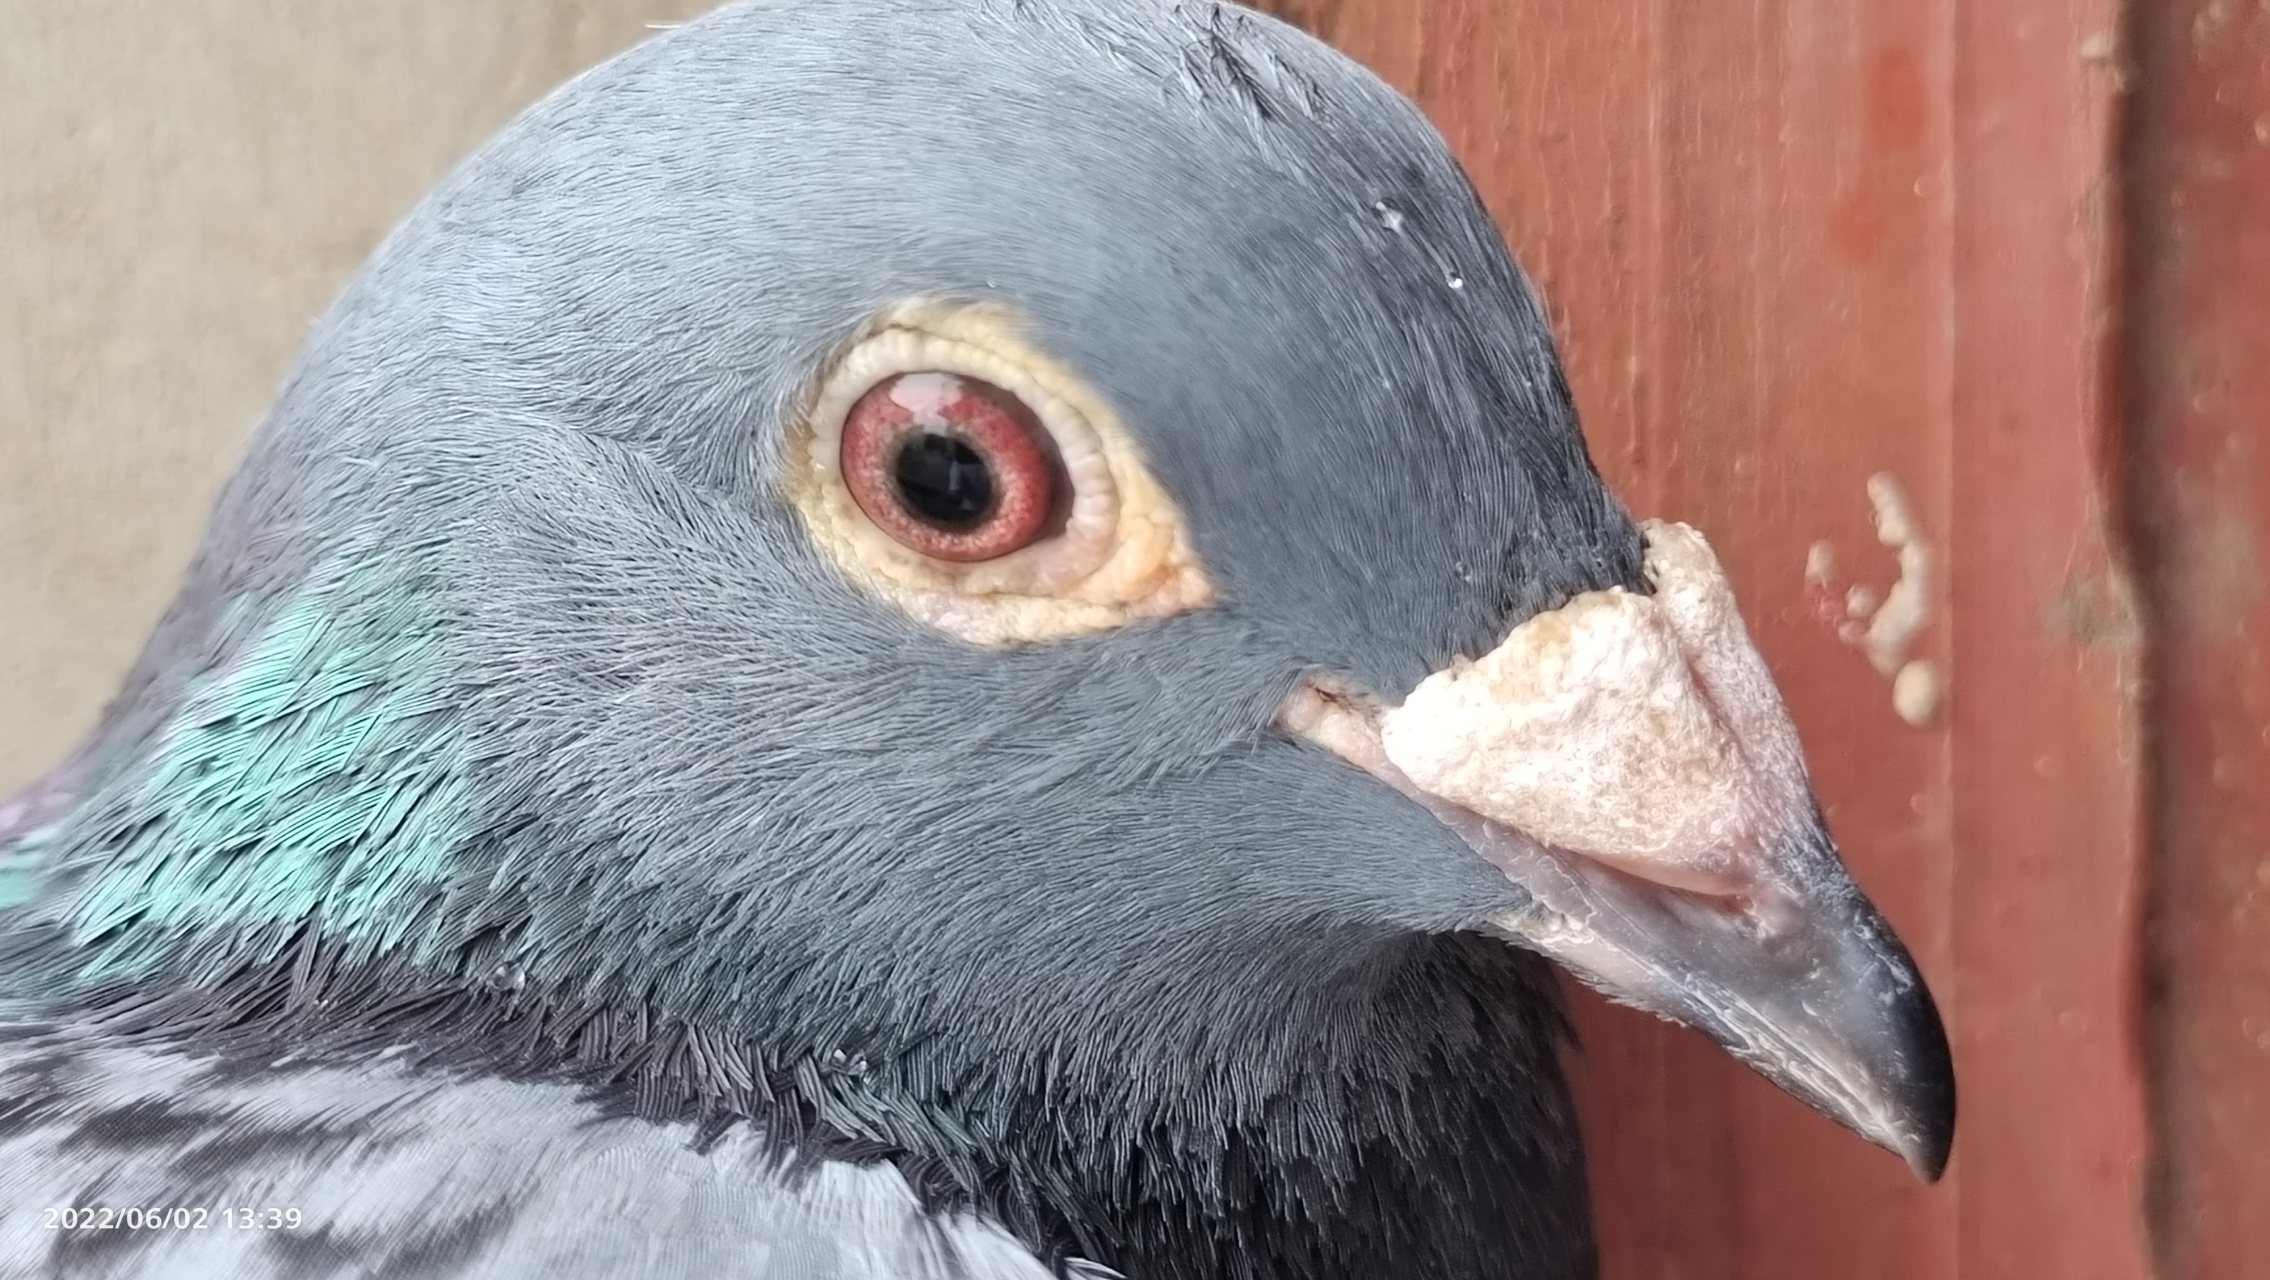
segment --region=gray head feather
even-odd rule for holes
[[[388,908],[401,953],[429,973],[473,979],[508,961],[548,992],[658,1011],[754,1045],[774,1063],[865,1060],[873,1076],[840,1096],[887,1110],[985,1096],[998,1128],[1029,1098],[1076,1140],[1126,1153],[1152,1133],[1251,1126],[1347,1177],[1369,1142],[1498,1201],[1430,1212],[1540,1220],[1582,1213],[1545,980],[1527,956],[1447,937],[1521,894],[1421,809],[1269,727],[1276,704],[1305,671],[1339,670],[1392,694],[1574,592],[1638,580],[1637,536],[1588,464],[1538,305],[1442,142],[1409,104],[1334,53],[1274,21],[1208,2],[804,0],[727,8],[581,78],[516,123],[449,181],[390,240],[320,328],[217,514],[207,546],[95,751],[117,762],[164,752],[169,721],[311,582],[364,582],[362,565],[415,558],[419,569],[375,578],[418,598],[395,622],[439,644],[425,671],[393,671],[467,786],[446,859]],[[911,296],[1002,302],[1115,404],[1185,512],[1222,596],[1218,608],[1081,640],[990,653],[933,634],[846,583],[814,550],[776,487],[781,430],[832,353],[880,308]],[[1468,1071],[1520,1169],[1492,1173],[1407,1134],[1410,1076]],[[256,936],[230,925],[180,944],[208,975]],[[117,841],[97,832],[74,864],[96,876]],[[168,819],[117,800],[102,831]]]

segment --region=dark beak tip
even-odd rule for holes
[[[1950,1045],[1934,1000],[1918,979],[1916,1000],[1903,1038],[1918,1057],[1906,1087],[1902,1110],[1912,1126],[1900,1152],[1916,1176],[1926,1184],[1935,1184],[1942,1178],[1950,1158],[1957,1122],[1957,1085]]]
[[[1925,1184],[1935,1184],[1941,1179],[1950,1161],[1955,1130],[1955,1114],[1951,1075],[1948,1079],[1944,1099],[1936,1114],[1931,1117],[1907,1160],[1911,1168]]]
[[[1920,1134],[1900,1153],[1915,1176],[1926,1185],[1936,1184],[1942,1179],[1951,1156],[1953,1132],[1951,1118],[1945,1124]]]
[[[1938,1183],[1942,1179],[1949,1156],[1948,1147],[1935,1147],[1929,1150],[1918,1151],[1909,1161],[1909,1167],[1924,1184],[1931,1185]]]
[[[1948,1172],[1948,1157],[1954,1153],[1954,1094],[1950,1077],[1947,1096],[1938,1105],[1919,1117],[1923,1122],[1900,1155],[1907,1158],[1907,1165],[1925,1185],[1933,1185]]]
[[[1956,1125],[1956,1112],[1953,1075],[1950,1070],[1945,1076],[1937,1098],[1927,1113],[1929,1117],[1915,1149],[1908,1157],[1909,1166],[1925,1184],[1935,1184],[1941,1179],[1950,1160]]]

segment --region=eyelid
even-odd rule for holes
[[[822,376],[808,409],[792,427],[784,460],[784,488],[816,544],[854,581],[924,622],[972,643],[994,647],[1068,638],[1210,605],[1217,595],[1191,544],[1183,513],[1151,473],[1133,437],[1105,401],[1072,370],[1027,345],[1004,308],[915,301],[886,311]],[[996,559],[962,564],[926,556],[900,543],[868,518],[852,498],[839,467],[844,415],[866,390],[894,375],[927,370],[950,372],[988,382],[1019,398],[1053,439],[1072,492],[1062,532]]]

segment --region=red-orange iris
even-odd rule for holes
[[[946,561],[973,562],[995,559],[1034,543],[1058,524],[1064,481],[1061,462],[1045,428],[1017,397],[991,383],[941,370],[895,374],[866,391],[849,409],[842,432],[840,468],[852,497],[875,525],[912,550]]]

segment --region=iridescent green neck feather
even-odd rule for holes
[[[452,858],[472,826],[458,659],[442,609],[453,558],[445,538],[341,552],[284,596],[233,607],[221,625],[247,633],[218,665],[188,676],[170,719],[96,782],[97,789],[63,821],[23,842],[16,855],[43,866],[28,912],[65,931],[79,960],[75,980],[136,975],[192,953],[207,962],[257,961],[275,953],[306,921],[318,921],[326,940],[366,954],[405,949],[414,957],[432,954]]]

